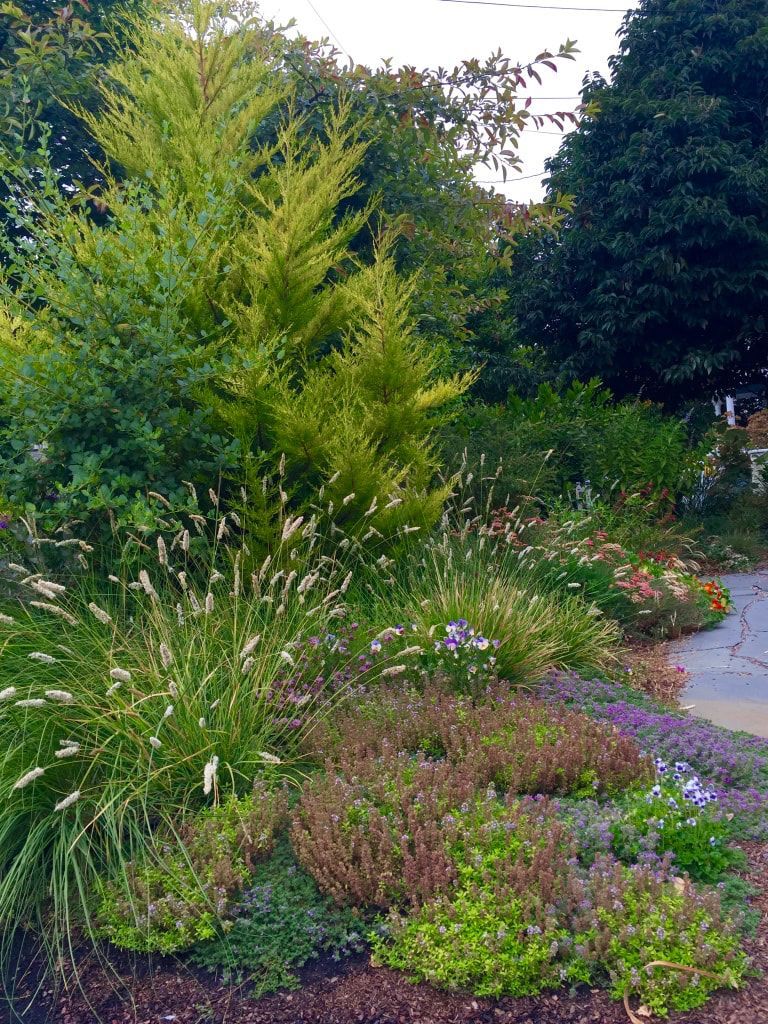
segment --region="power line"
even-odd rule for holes
[[[315,6],[311,0],[306,0],[308,5],[336,43],[343,52],[352,60],[351,53],[344,47],[339,38],[328,23]]]
[[[439,2],[487,6],[527,9],[554,10],[578,12],[599,12],[626,13],[632,8],[616,8],[550,5],[544,4],[506,2],[506,0],[439,0]]]
[[[478,179],[478,181],[481,185],[502,183],[506,184],[529,180],[536,178],[541,178],[549,173],[544,168],[541,171],[536,173],[517,177],[508,176],[506,179],[502,178],[496,179]]]

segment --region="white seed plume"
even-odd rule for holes
[[[52,656],[42,652],[33,652],[28,655],[28,659],[40,662],[44,664],[52,664],[56,662],[56,659]]]
[[[113,583],[117,584],[121,584],[121,580],[116,576],[112,574],[111,574],[109,575],[108,576],[108,580]]]
[[[205,607],[205,613],[208,615],[212,613],[214,609],[214,598],[213,594],[209,591],[206,595],[204,609]]]
[[[45,706],[48,702],[42,698],[30,698],[16,701],[14,706],[28,708],[37,708]]]
[[[17,563],[8,563],[8,567],[11,571],[25,575],[28,575],[28,570],[23,566]]]
[[[304,516],[299,516],[293,519],[289,517],[286,520],[283,527],[281,538],[283,542],[287,541],[301,526],[304,521]]]
[[[258,756],[264,761],[268,763],[275,764],[281,764],[282,762],[280,758],[270,753],[261,751],[263,752],[258,752]]]
[[[158,595],[151,581],[147,570],[142,569],[139,574],[139,582],[145,593],[153,599],[158,599]]]
[[[189,481],[183,480],[181,481],[187,488],[194,501],[197,501],[197,492],[194,484]]]
[[[381,674],[383,676],[395,676],[401,674],[406,671],[406,665],[397,665],[395,666],[391,666],[383,670]]]
[[[103,609],[93,602],[89,602],[88,608],[96,619],[105,625],[109,625],[113,624],[112,617]]]
[[[201,729],[202,729],[206,728],[207,724],[205,717],[200,717],[198,720],[198,724]]]
[[[295,661],[293,657],[289,652],[284,650],[280,652],[280,656],[288,665],[292,667],[295,665]]]
[[[256,634],[249,638],[240,652],[239,656],[241,659],[247,657],[252,654],[261,639],[261,634]]]
[[[183,610],[181,603],[177,603],[175,607],[177,617],[177,621],[179,626],[183,626],[185,621]]]
[[[164,540],[162,536],[157,536],[157,543],[158,559],[161,566],[168,566],[168,561],[167,548]]]
[[[110,670],[109,674],[112,679],[119,682],[130,682],[132,677],[130,671],[117,667]]]
[[[206,764],[204,768],[203,779],[203,790],[205,795],[209,795],[212,789],[216,779],[219,761],[218,756],[214,755]]]
[[[174,705],[168,705],[165,710],[163,717],[165,719],[171,717],[174,713]]]
[[[188,587],[188,583],[186,574],[183,570],[178,573],[178,579],[181,586],[184,591],[186,591]]]
[[[230,511],[229,516],[235,525],[239,528],[241,527],[241,520],[238,514],[234,511]]]
[[[394,508],[398,506],[403,503],[403,498],[393,498],[385,505],[385,509],[389,510]]]
[[[172,507],[169,501],[166,497],[159,493],[154,491],[149,491],[147,495],[161,502],[164,506],[170,510]]]
[[[113,684],[107,689],[106,694],[107,697],[111,696],[121,688],[122,682],[118,681]]]
[[[221,541],[223,538],[229,534],[229,530],[227,526],[226,521],[227,518],[225,514],[220,520],[218,525],[216,537],[217,541]]]
[[[54,808],[55,811],[62,811],[67,809],[79,800],[81,795],[80,791],[76,790],[57,803]]]
[[[76,755],[80,749],[80,744],[72,743],[66,746],[61,749],[56,751],[54,756],[59,759],[64,759]]]
[[[214,710],[219,706],[220,702],[220,698],[218,698],[210,704],[210,710]]]
[[[45,769],[39,767],[35,767],[20,778],[17,781],[12,788],[16,790],[22,789],[40,777],[45,773]]]
[[[190,543],[190,536],[189,531],[185,529],[181,536],[181,545],[182,549],[185,553],[189,551]]]
[[[17,692],[17,688],[13,686],[9,686],[0,691],[0,701],[5,701],[10,699],[15,696]]]
[[[159,650],[160,655],[163,667],[168,670],[173,661],[173,654],[165,643],[160,643]]]
[[[179,693],[178,688],[176,684],[172,679],[169,682],[168,688],[170,696],[175,700],[178,699]]]
[[[224,579],[224,575],[217,570],[212,573],[210,580],[210,585],[214,585],[216,583]]]
[[[188,599],[194,615],[196,616],[201,614],[202,610],[200,603],[193,591],[189,590],[187,593]]]
[[[49,699],[61,703],[73,703],[75,699],[73,694],[68,691],[56,689],[45,690],[45,696]]]
[[[11,625],[15,624],[15,620],[14,618],[3,613],[0,613],[0,624]]]
[[[149,739],[150,746],[156,750],[161,748],[162,744],[158,737],[152,735]]]
[[[255,663],[255,659],[252,657],[247,657],[243,662],[241,669],[242,674],[246,675],[250,672],[253,667]]]
[[[78,625],[78,621],[75,617],[65,610],[56,605],[42,601],[29,601],[30,606],[34,607],[54,615],[63,619],[69,624],[73,626]]]
[[[43,587],[58,594],[62,594],[66,592],[66,586],[55,582],[41,579],[31,584],[33,588],[37,589],[38,586]]]
[[[218,508],[219,502],[219,497],[213,489],[209,488],[208,494],[211,501],[214,506]]]

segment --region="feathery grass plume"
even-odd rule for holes
[[[173,662],[173,656],[171,651],[165,642],[161,642],[159,646],[159,651],[162,663],[164,669],[168,669]]]
[[[46,653],[37,651],[33,651],[26,656],[31,660],[46,664],[54,664],[58,660],[54,657]]]
[[[59,703],[73,703],[75,699],[73,694],[71,692],[59,689],[50,689],[45,691],[45,697]]]
[[[69,612],[57,605],[54,605],[47,602],[35,601],[29,601],[30,607],[34,607],[60,618],[67,622],[69,625],[76,626],[79,621]]]
[[[76,803],[81,798],[81,792],[77,790],[71,793],[54,805],[54,811],[62,811],[67,809]]]
[[[40,767],[36,767],[29,771],[22,776],[14,783],[13,788],[15,790],[20,790],[25,788],[33,782],[45,774],[45,769]]]
[[[89,602],[88,607],[89,610],[96,619],[103,624],[108,625],[113,625],[113,619],[108,613],[94,602]],[[114,578],[115,581],[118,578]]]
[[[131,672],[125,669],[117,667],[114,667],[108,671],[111,679],[121,683],[126,682],[130,682],[132,678]]]
[[[18,700],[14,702],[14,706],[24,708],[39,708],[47,706],[47,701],[42,698],[29,698],[27,699]]]
[[[9,625],[15,625],[16,621],[13,617],[3,613],[0,613],[0,624]]]
[[[0,701],[5,701],[10,699],[14,697],[17,692],[17,688],[14,686],[10,686],[4,688],[0,693]]]

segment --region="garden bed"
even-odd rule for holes
[[[37,1000],[23,1018],[26,1024],[93,1024],[96,1018],[113,1024],[202,1024],[403,1024],[625,1024],[629,1020],[622,1004],[611,1001],[605,993],[584,988],[572,994],[565,990],[536,997],[493,1000],[441,992],[426,984],[410,984],[401,973],[371,966],[365,954],[339,964],[328,958],[302,971],[300,991],[280,992],[255,1000],[247,986],[217,985],[207,973],[189,970],[169,957],[143,961],[135,974],[136,964],[115,962],[120,981],[111,991],[100,968],[85,969],[80,978],[81,990],[55,1001]],[[755,971],[761,973],[738,992],[725,991],[714,994],[704,1007],[687,1013],[671,1014],[670,1024],[757,1024],[768,1010],[768,843],[745,843],[749,864],[748,879],[757,889],[752,904],[762,912],[757,934],[744,943]]]

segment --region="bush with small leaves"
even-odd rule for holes
[[[182,824],[176,836],[168,835],[166,844],[158,834],[141,857],[125,865],[120,875],[102,886],[98,914],[101,933],[119,946],[144,952],[174,952],[215,936],[231,916],[233,899],[246,885],[257,861],[272,850],[276,833],[284,822],[287,808],[285,791],[272,791],[258,781],[247,798],[228,797],[221,805],[200,812]]]
[[[347,772],[354,772],[359,759],[402,751],[442,759],[471,771],[480,788],[492,783],[498,788],[517,793],[542,793],[590,796],[600,792],[615,793],[641,780],[651,781],[654,773],[650,760],[641,755],[638,744],[579,712],[552,706],[532,698],[516,696],[501,684],[489,688],[480,702],[456,695],[431,682],[423,692],[399,689],[380,692],[320,723],[308,738],[315,751]]]
[[[259,994],[278,989],[299,987],[295,971],[323,953],[328,953],[336,959],[365,949],[364,922],[353,910],[334,906],[328,898],[321,895],[313,879],[299,867],[287,842],[281,841],[270,858],[256,866],[238,902],[232,909],[233,924],[226,933],[200,945],[191,952],[191,961],[197,965],[221,973],[225,980],[252,978]]]

